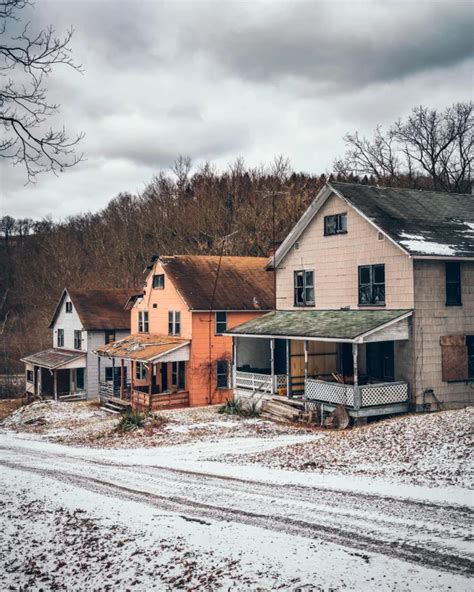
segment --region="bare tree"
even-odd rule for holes
[[[57,173],[76,164],[82,159],[82,155],[76,154],[76,146],[82,137],[82,133],[73,138],[69,138],[64,128],[56,129],[47,126],[47,120],[58,111],[59,105],[48,101],[45,80],[52,72],[55,66],[62,65],[81,71],[81,66],[75,64],[71,56],[70,43],[74,29],[69,29],[63,38],[57,37],[54,29],[50,27],[31,34],[29,24],[21,25],[19,13],[30,5],[30,0],[0,0],[0,120],[4,131],[0,140],[0,157],[10,159],[13,164],[24,165],[28,181],[34,181],[38,173],[49,171]]]
[[[469,192],[474,159],[474,129],[473,102],[455,104],[441,112],[421,106],[415,107],[405,121],[399,120],[385,133],[381,127],[377,127],[373,139],[367,139],[357,132],[345,135],[346,153],[343,159],[335,162],[335,170],[344,176],[351,174],[360,175],[372,175],[380,184],[417,186],[428,178],[433,189],[451,192]]]

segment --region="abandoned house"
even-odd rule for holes
[[[131,309],[131,335],[95,349],[96,356],[120,369],[130,363],[131,373],[127,376],[122,375],[115,381],[112,398],[108,385],[100,384],[100,396],[106,406],[119,409],[129,405],[135,410],[148,410],[219,403],[231,396],[230,374],[232,349],[232,338],[224,334],[226,330],[260,316],[274,307],[273,277],[265,269],[267,259],[252,257],[183,256],[154,257],[149,267],[143,293],[134,297]]]
[[[53,334],[53,348],[29,355],[22,359],[25,364],[27,392],[49,398],[68,400],[98,397],[98,375],[99,369],[96,356],[91,353],[98,346],[115,340],[128,334],[130,330],[130,312],[123,307],[136,290],[123,289],[72,290],[64,289],[49,326]],[[100,370],[100,379],[112,383],[115,371],[111,363],[105,363]]]
[[[474,403],[474,196],[331,182],[323,188],[270,260],[266,268],[276,274],[276,310],[228,331],[234,338],[233,382],[237,398],[256,401],[276,395],[300,396],[331,411],[340,403],[356,418],[418,410],[459,407]]]

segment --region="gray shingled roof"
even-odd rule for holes
[[[371,331],[379,328],[397,319],[410,314],[411,310],[316,310],[312,311],[302,310],[280,311],[272,312],[254,319],[231,329],[227,333],[233,335],[265,336],[280,337],[300,337],[328,339],[353,340]]]
[[[73,350],[69,350],[53,348],[35,353],[25,357],[21,361],[51,369],[58,368],[86,356],[86,352],[81,352]]]
[[[331,182],[330,186],[345,199],[411,255],[418,256],[474,257],[474,194],[451,194],[440,192],[372,186],[335,182]]]

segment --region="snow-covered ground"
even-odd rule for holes
[[[468,590],[472,588],[472,516],[474,500],[466,478],[426,483],[371,469],[354,474],[347,470],[348,460],[332,471],[283,469],[279,458],[307,454],[311,463],[318,448],[321,455],[342,438],[351,438],[344,446],[355,445],[356,433],[363,434],[366,454],[354,453],[353,460],[374,467],[378,453],[382,464],[389,461],[391,453],[398,463],[399,439],[393,437],[381,448],[379,429],[410,433],[419,417],[432,418],[435,427],[442,413],[377,424],[344,434],[292,429],[257,420],[240,420],[216,415],[214,411],[183,411],[181,424],[172,419],[151,437],[155,446],[137,447],[144,435],[129,439],[133,448],[90,446],[75,447],[58,442],[58,425],[43,415],[40,423],[31,409],[5,423],[0,436],[1,491],[0,520],[0,590],[184,590],[408,590]],[[457,458],[452,447],[444,447],[444,440],[434,451],[440,465],[460,462],[465,473],[469,471],[468,457]],[[471,416],[458,412],[458,423],[463,425]],[[434,435],[423,452],[434,446]],[[411,447],[418,441],[415,434],[410,437]],[[49,412],[57,415],[59,407],[52,407]],[[70,436],[71,423],[63,426]],[[260,427],[253,436],[251,425]],[[23,424],[30,432],[19,431]]]

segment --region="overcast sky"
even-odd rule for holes
[[[473,98],[473,1],[329,1],[240,1],[74,0],[38,0],[29,14],[33,29],[52,23],[59,32],[73,24],[75,32],[71,46],[77,62],[84,64],[84,75],[58,67],[48,81],[51,100],[62,104],[58,121],[71,135],[83,131],[86,135],[80,146],[87,160],[57,177],[50,173],[39,176],[36,185],[25,185],[25,170],[0,161],[1,214],[39,218],[49,213],[56,219],[102,207],[120,191],[140,192],[158,169],[168,168],[179,154],[191,156],[196,164],[210,159],[220,168],[241,155],[250,166],[270,161],[276,153],[288,156],[294,169],[315,173],[325,172],[344,151],[343,134],[357,129],[370,135],[378,122],[386,126],[418,104],[441,108]]]

